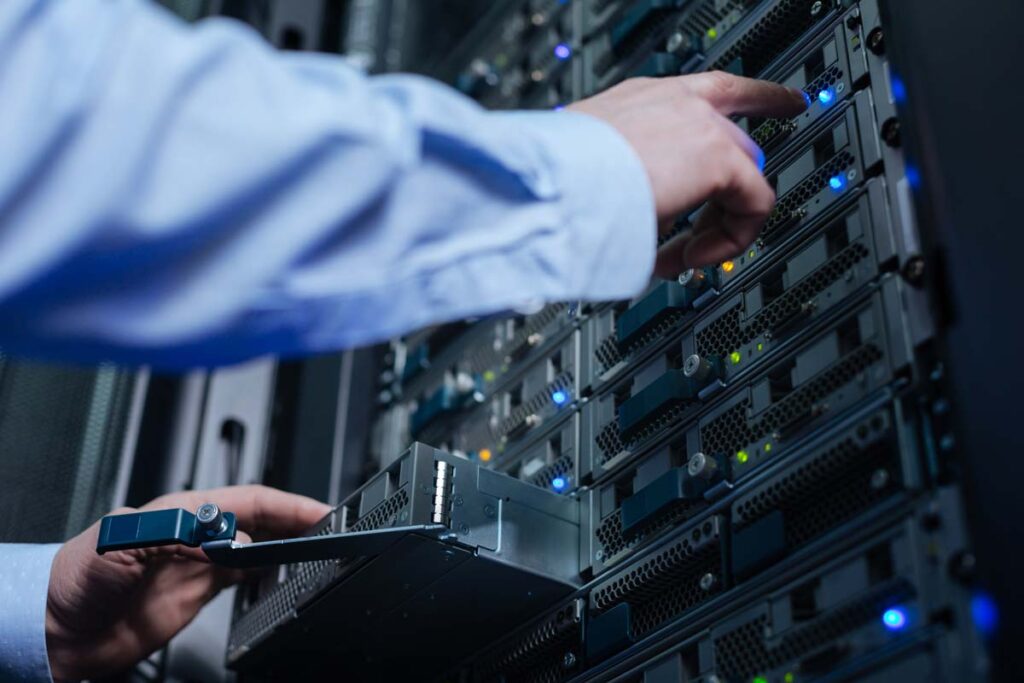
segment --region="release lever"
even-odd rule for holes
[[[450,542],[451,531],[445,524],[430,524],[395,527],[356,532],[346,532],[249,543],[236,543],[236,518],[232,512],[222,512],[214,503],[205,503],[194,514],[182,509],[171,509],[106,516],[101,521],[97,550],[99,554],[114,551],[176,544],[201,548],[213,563],[231,568],[242,569],[299,562],[376,556],[404,537],[415,534],[437,541]]]

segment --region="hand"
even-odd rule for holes
[[[775,193],[762,176],[764,153],[728,116],[739,115],[794,117],[808,106],[803,91],[715,71],[671,78],[629,80],[598,95],[571,105],[570,109],[600,118],[615,127],[635,149],[646,169],[653,190],[658,218],[664,232],[671,227],[673,218],[708,201],[692,232],[673,240],[659,252],[655,272],[661,277],[673,277],[686,268],[716,263],[740,253],[754,241],[774,205]]]
[[[113,552],[101,556],[96,553],[99,522],[62,545],[55,558],[50,575],[45,627],[51,672],[55,680],[80,680],[122,670],[156,651],[191,621],[221,589],[244,578],[244,573],[212,565],[200,549],[176,546]],[[254,535],[262,533],[272,536],[297,535],[328,514],[330,507],[311,499],[260,486],[240,486],[200,492],[182,492],[162,496],[139,509],[184,508],[191,511],[208,500],[237,515],[238,527]],[[250,540],[247,534],[239,532],[238,539],[243,542]],[[111,514],[133,512],[128,507]]]

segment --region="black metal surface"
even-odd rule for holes
[[[925,276],[933,287],[935,308],[948,324],[942,339],[949,362],[946,369],[956,417],[956,433],[981,585],[992,593],[999,608],[1000,625],[992,645],[995,680],[1020,680],[1022,666],[1018,636],[1024,632],[1024,598],[1019,578],[1024,572],[1024,554],[1012,551],[1024,472],[1024,459],[1008,456],[1024,449],[1019,392],[1024,383],[1024,362],[1015,349],[1024,327],[1020,315],[1020,255],[1024,253],[1024,233],[1021,229],[1021,161],[1024,145],[1019,118],[1024,105],[1019,69],[1024,60],[1021,32],[1024,21],[1024,3],[1008,0],[889,0],[886,4],[888,31],[883,40],[906,91],[901,132],[911,164],[910,179],[921,179],[915,197],[925,243]]]
[[[352,559],[379,555],[408,535],[417,535],[449,545],[438,536],[449,531],[444,525],[416,525],[319,536],[300,537],[244,544],[237,543],[231,540],[219,540],[202,543],[202,550],[216,564],[237,569],[247,569],[301,562]]]

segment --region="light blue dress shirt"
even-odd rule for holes
[[[67,361],[138,363],[173,369],[235,362],[263,354],[294,355],[373,342],[439,321],[492,313],[536,301],[627,298],[643,288],[653,268],[656,232],[653,199],[644,170],[628,143],[603,122],[575,113],[489,113],[453,91],[422,78],[403,76],[366,77],[332,56],[277,53],[243,25],[215,19],[191,28],[143,0],[2,0],[0,12],[0,345],[6,352]],[[47,678],[41,606],[52,548],[0,548],[0,586],[15,586],[20,607],[0,606],[0,677]]]

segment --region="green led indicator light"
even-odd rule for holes
[[[752,683],[768,683],[766,677],[761,676],[757,676],[752,679]]]
[[[764,452],[769,453],[770,453],[772,449],[772,445],[770,442],[766,442],[763,447]]]
[[[750,259],[754,259],[756,255],[756,251],[752,249],[748,252],[748,256]]]
[[[791,672],[787,672],[784,676],[784,683],[794,683],[795,677],[793,673]]]
[[[732,364],[735,365],[740,363],[742,357],[739,351],[735,351],[730,354],[729,358]]]
[[[736,459],[739,464],[744,464],[748,461],[749,457],[748,453],[744,450],[741,450],[736,453]]]
[[[486,382],[492,382],[495,378],[495,373],[489,370],[484,373],[483,377]]]
[[[756,347],[759,352],[763,351],[764,346],[763,343],[759,342]]]
[[[712,39],[716,39],[718,37],[718,33],[716,28],[712,27],[707,30],[707,36]]]

